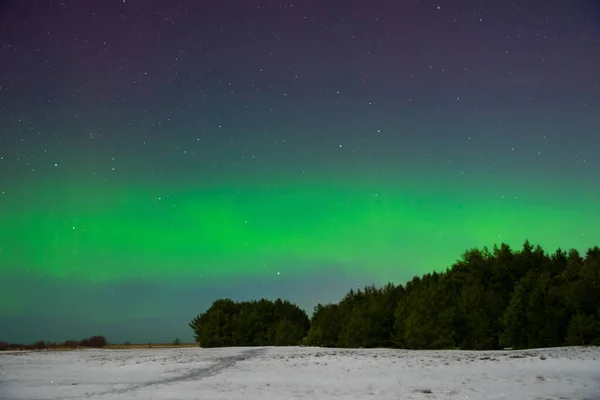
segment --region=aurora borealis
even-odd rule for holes
[[[600,72],[600,8],[592,1],[412,1],[210,1],[196,2],[156,0],[38,2],[29,0],[3,2],[0,44],[0,339],[12,341],[63,340],[103,333],[112,342],[190,340],[188,321],[218,297],[241,299],[285,297],[310,311],[317,302],[338,301],[350,287],[405,281],[415,275],[449,267],[468,248],[505,242],[517,248],[527,239],[549,251],[570,246],[582,251],[600,243]]]

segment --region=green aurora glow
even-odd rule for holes
[[[18,202],[8,206],[9,211],[0,228],[3,262],[17,272],[94,282],[142,280],[180,281],[195,277],[227,280],[231,277],[316,274],[311,268],[326,263],[342,266],[348,273],[367,273],[380,283],[399,280],[400,272],[423,273],[446,268],[468,248],[503,242],[519,247],[526,238],[550,251],[565,245],[584,250],[593,245],[594,233],[600,222],[595,192],[569,201],[570,207],[565,207],[567,192],[559,197],[555,187],[539,188],[518,184],[490,185],[474,190],[455,181],[435,184],[428,180],[395,182],[391,179],[375,181],[348,176],[346,180],[308,179],[287,182],[283,179],[237,182],[226,179],[210,183],[174,185],[180,189],[165,193],[151,185],[128,186],[107,183],[103,185],[75,183],[47,186],[41,191],[39,185],[20,189],[23,195]],[[291,260],[306,267],[301,271],[285,267]]]

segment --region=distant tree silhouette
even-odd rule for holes
[[[42,340],[38,341],[37,341],[31,345],[31,348],[34,349],[38,350],[42,350],[47,348],[46,342]]]
[[[105,337],[100,335],[96,335],[86,339],[82,339],[78,344],[82,347],[87,347],[100,348],[104,347],[108,344],[107,341]]]
[[[89,339],[89,343],[90,347],[100,348],[104,347],[108,344],[107,340],[104,336],[98,335],[94,336],[93,336]]]
[[[76,348],[79,346],[79,342],[76,340],[66,340],[63,344],[64,347],[71,348]]]

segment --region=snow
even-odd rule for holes
[[[28,400],[51,399],[228,399],[361,399],[365,398],[388,399],[600,399],[600,348],[562,348],[521,351],[420,351],[377,349],[328,349],[299,347],[267,348],[205,348],[14,352],[0,352],[0,399]]]

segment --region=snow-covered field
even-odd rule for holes
[[[455,351],[358,350],[307,348],[262,348],[97,350],[54,352],[0,352],[0,399],[211,399],[325,399],[512,399],[600,399],[600,348],[565,348],[519,351],[483,352]]]

